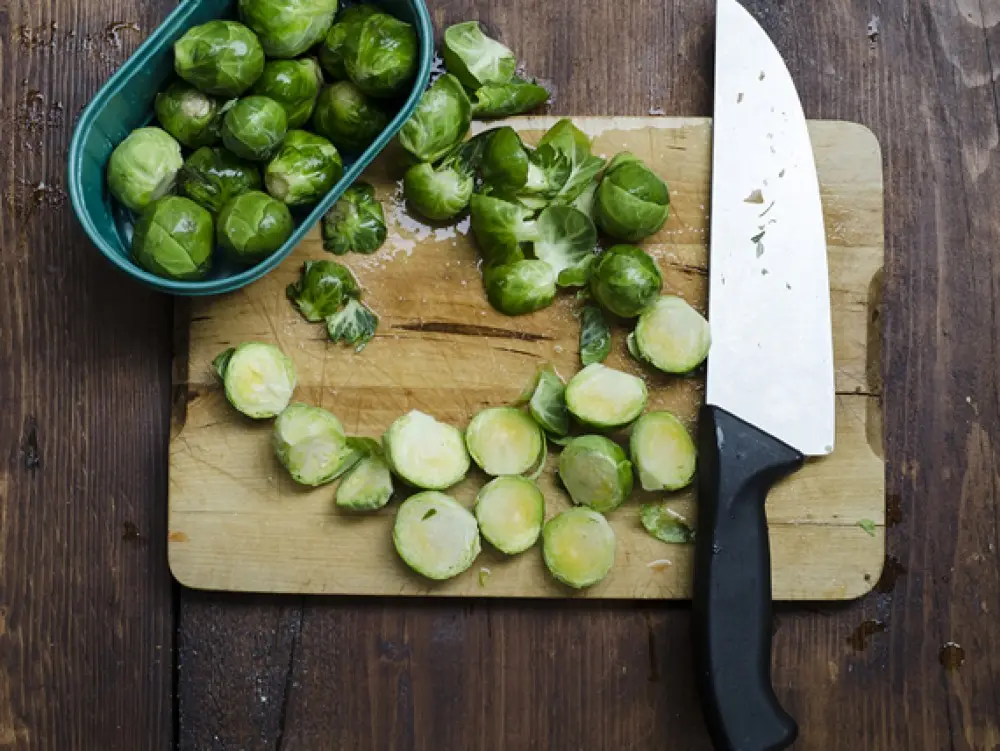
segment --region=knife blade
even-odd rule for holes
[[[715,747],[724,751],[766,751],[787,748],[797,737],[797,725],[777,701],[771,682],[771,570],[765,503],[771,485],[799,468],[807,456],[833,452],[835,399],[829,281],[822,204],[809,132],[796,88],[783,59],[766,33],[736,0],[717,0],[709,277],[709,315],[713,339],[708,359],[706,402],[699,423],[699,528],[696,540],[693,623],[699,688],[703,710]]]

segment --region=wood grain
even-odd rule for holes
[[[103,82],[173,5],[165,1],[108,0],[88,3],[42,0],[0,3],[0,187],[0,462],[0,748],[14,749],[168,749],[172,744],[173,619],[171,590],[163,542],[169,391],[170,304],[116,275],[89,242],[73,216],[65,191],[66,150],[76,115]]]

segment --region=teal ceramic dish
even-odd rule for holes
[[[190,28],[217,18],[236,18],[234,0],[184,0],[97,93],[78,120],[69,151],[69,189],[74,211],[94,244],[110,262],[129,275],[155,289],[172,294],[190,296],[219,294],[237,290],[256,280],[281,263],[394,136],[411,115],[429,81],[433,54],[433,29],[424,0],[376,0],[379,6],[415,27],[420,43],[418,72],[411,91],[390,124],[367,150],[355,157],[345,155],[344,175],[319,204],[293,213],[296,227],[288,241],[268,259],[250,268],[217,264],[208,278],[197,281],[174,281],[151,274],[137,265],[131,256],[132,216],[112,199],[106,187],[105,170],[112,151],[131,131],[152,121],[154,96],[173,75],[173,43]]]

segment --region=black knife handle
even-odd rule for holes
[[[702,709],[716,751],[780,751],[795,742],[798,731],[795,721],[780,707],[771,683],[771,654],[772,626],[770,550],[764,504],[772,484],[800,467],[805,459],[798,451],[720,408],[708,405],[703,408],[699,426],[699,501],[694,574],[693,621],[696,668]]]

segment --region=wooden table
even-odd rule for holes
[[[167,0],[6,0],[0,4],[0,146],[3,198],[0,233],[0,749],[248,749],[477,751],[481,749],[708,749],[694,694],[686,605],[409,601],[203,595],[174,587],[165,564],[165,507],[172,303],[120,277],[91,247],[72,215],[65,192],[65,153],[74,117],[99,85],[174,6]],[[1000,168],[996,78],[1000,70],[999,0],[749,0],[748,4],[788,61],[809,117],[853,119],[871,126],[883,143],[886,172],[885,405],[890,555],[876,593],[850,605],[779,608],[773,665],[778,694],[803,727],[797,749],[899,751],[1000,749],[1000,513],[995,439],[1000,441],[996,307],[1000,302]],[[713,0],[455,0],[431,5],[437,27],[478,16],[516,50],[528,69],[554,84],[556,114],[710,114]]]

